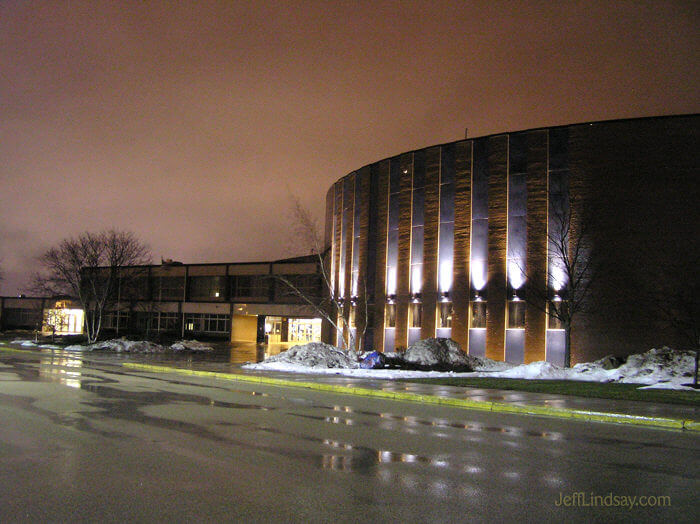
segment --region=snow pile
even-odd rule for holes
[[[315,368],[336,369],[341,368],[350,369],[359,368],[359,363],[344,351],[334,346],[319,342],[314,342],[303,345],[294,346],[279,354],[270,357],[264,361],[264,365],[251,365],[246,367],[265,369],[294,370],[298,370],[299,366],[303,368]]]
[[[122,338],[96,342],[88,345],[72,345],[65,347],[65,351],[109,351],[131,353],[159,353],[165,350],[164,346],[148,341],[131,341]]]
[[[34,347],[38,345],[36,343],[29,340],[23,340],[17,339],[19,340],[14,340],[10,343],[17,344],[18,344],[25,347]]]
[[[409,347],[400,357],[403,362],[407,363],[409,368],[442,371],[447,371],[468,372],[472,371],[481,364],[481,360],[468,355],[462,351],[458,343],[451,339],[445,338],[429,338],[420,341]]]
[[[667,348],[653,349],[641,354],[631,355],[625,359],[609,356],[593,362],[577,364],[571,368],[562,368],[543,361],[517,365],[463,354],[456,343],[447,339],[428,339],[409,348],[405,353],[385,353],[387,369],[362,369],[341,350],[327,344],[315,343],[294,347],[261,363],[244,365],[250,369],[314,373],[332,373],[361,378],[395,379],[421,377],[429,378],[448,377],[484,377],[553,380],[570,380],[646,384],[650,387],[659,388],[688,389],[682,385],[692,382],[694,370],[694,353],[690,351],[678,351]],[[455,368],[467,364],[474,372],[456,372]],[[447,361],[456,363],[455,367],[442,367]]]
[[[170,347],[171,350],[176,351],[189,351],[200,352],[213,351],[213,347],[205,344],[196,340],[182,340],[172,344]]]
[[[534,379],[570,379],[568,370],[556,366],[544,361],[539,361],[528,364],[517,365],[501,371],[491,371],[478,373],[478,376],[489,376],[507,378]]]
[[[692,381],[695,363],[695,354],[690,351],[675,350],[666,347],[659,349],[652,349],[644,353],[630,355],[623,364],[616,368],[608,369],[604,367],[606,358],[592,363],[575,365],[570,371],[576,374],[576,380],[611,381],[623,383],[635,383],[651,385],[657,384],[661,387],[677,387]]]

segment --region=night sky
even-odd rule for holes
[[[37,255],[66,236],[112,227],[131,230],[151,246],[156,263],[163,257],[191,263],[265,260],[305,254],[291,239],[289,193],[295,194],[322,220],[326,191],[335,180],[366,164],[408,150],[462,138],[468,126],[469,136],[594,120],[700,112],[700,1],[503,2],[253,1],[113,2],[0,1],[0,265],[5,275],[0,294],[11,295],[27,289]]]

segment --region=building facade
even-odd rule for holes
[[[319,303],[322,293],[318,256],[306,256],[270,262],[207,264],[188,264],[166,261],[159,265],[134,266],[121,269],[119,284],[102,317],[102,333],[107,336],[140,335],[185,338],[200,337],[241,342],[280,344],[297,343],[321,340],[321,323],[317,308],[307,302]],[[0,302],[0,328],[5,330],[20,329],[41,330],[51,333],[58,324],[57,334],[75,333],[77,313],[62,299],[15,297],[1,297]],[[293,285],[304,297],[294,292],[288,283]]]
[[[560,322],[532,300],[535,288],[565,299],[570,285],[561,271],[562,261],[551,244],[558,231],[566,236],[570,252],[579,248],[599,268],[587,291],[585,311],[577,316],[572,327],[572,362],[639,351],[661,344],[683,344],[642,299],[660,288],[661,276],[653,267],[668,267],[667,255],[682,246],[680,259],[698,260],[699,115],[689,115],[578,124],[499,134],[453,142],[404,153],[367,165],[343,177],[330,188],[326,201],[326,242],[330,249],[329,265],[333,292],[351,329],[364,334],[364,348],[385,351],[398,350],[426,337],[452,337],[470,354],[517,363],[545,360],[562,365],[564,357],[564,334]],[[697,286],[697,270],[688,273],[682,285]],[[573,245],[579,233],[586,230],[585,245]],[[329,329],[328,340],[340,342],[341,335]],[[570,222],[561,224],[562,209]]]

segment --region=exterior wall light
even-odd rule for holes
[[[357,304],[358,297],[355,295],[353,295],[350,300],[351,305],[353,305],[353,306]]]
[[[387,301],[389,304],[393,304],[394,303],[396,299],[396,295],[394,294],[389,294],[387,297]]]
[[[419,302],[420,302],[421,298],[421,294],[418,292],[414,293],[412,293],[411,298],[414,303]]]
[[[553,296],[553,301],[556,302],[561,302],[562,300],[562,299],[558,293],[555,293],[554,298]]]
[[[442,302],[446,302],[449,301],[449,291],[444,291],[440,293],[441,299]]]

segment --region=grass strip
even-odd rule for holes
[[[487,389],[511,390],[560,395],[569,395],[587,398],[597,398],[615,400],[625,400],[685,405],[700,407],[700,396],[697,391],[685,390],[666,390],[660,389],[642,390],[638,388],[644,384],[587,382],[586,381],[514,379],[493,377],[471,378],[437,378],[433,379],[413,378],[402,379],[403,382],[411,382],[435,385],[441,385]]]
[[[696,421],[661,417],[652,417],[614,413],[606,413],[575,409],[528,405],[518,405],[509,403],[458,398],[443,397],[435,395],[418,394],[402,391],[395,391],[311,382],[306,382],[273,378],[256,375],[250,375],[203,371],[135,363],[122,363],[124,367],[136,370],[164,373],[174,373],[228,380],[309,389],[313,390],[423,403],[429,403],[484,411],[547,416],[561,418],[600,422],[616,423],[670,429],[684,429],[692,431],[700,431],[700,422]]]

